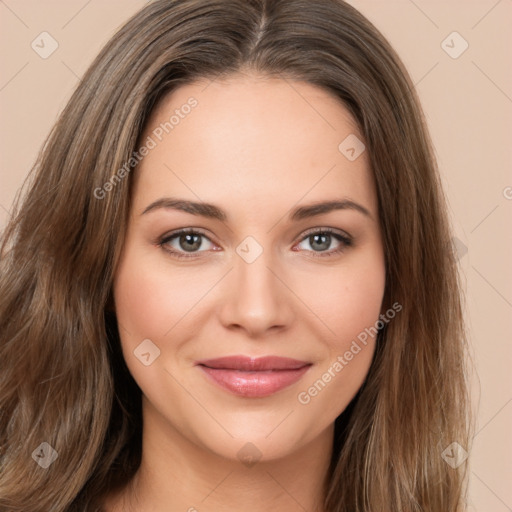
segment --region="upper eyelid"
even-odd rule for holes
[[[303,234],[301,240],[307,236],[316,233],[321,233],[326,232],[331,234],[343,236],[343,237],[352,239],[354,237],[347,232],[338,228],[324,227],[316,227],[312,228],[308,228]]]

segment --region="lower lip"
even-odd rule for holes
[[[205,373],[220,386],[236,395],[244,397],[259,398],[269,396],[297,382],[307,371],[311,367],[309,365],[296,369],[264,371],[241,371],[230,369],[215,369],[200,365],[199,366],[204,373]]]

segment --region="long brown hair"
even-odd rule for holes
[[[339,0],[155,0],[135,15],[115,34],[89,68],[46,141],[2,238],[0,268],[0,508],[11,511],[62,512],[100,510],[101,498],[113,488],[127,484],[137,470],[141,455],[141,392],[130,375],[120,353],[118,326],[110,304],[113,275],[123,242],[130,202],[131,168],[125,167],[136,149],[149,114],[166,93],[201,78],[214,79],[249,70],[267,76],[308,82],[334,94],[354,116],[364,137],[378,191],[379,211],[386,261],[386,283],[383,311],[397,301],[403,309],[382,329],[370,371],[356,397],[336,421],[333,455],[323,506],[326,512],[463,511],[467,475],[466,462],[455,469],[442,458],[443,450],[455,442],[468,451],[470,421],[465,366],[465,337],[457,263],[452,248],[445,201],[428,132],[413,84],[397,55],[377,29],[351,6]],[[35,462],[42,443],[47,443],[59,455],[46,470]]]

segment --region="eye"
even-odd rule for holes
[[[198,257],[198,253],[205,252],[209,250],[219,250],[207,236],[202,232],[193,228],[186,228],[172,233],[166,234],[155,243],[176,258],[191,258]],[[301,241],[296,247],[300,247],[300,245],[305,243],[309,244],[312,249],[307,249],[301,248],[298,250],[305,250],[311,253],[315,257],[327,257],[336,255],[341,253],[348,247],[352,246],[353,242],[352,238],[348,235],[336,231],[330,228],[314,228],[308,231]],[[333,243],[337,244],[334,249],[328,250]]]
[[[203,252],[211,248],[204,248],[206,239],[211,244],[212,244],[211,240],[202,232],[192,228],[188,228],[169,234],[165,235],[158,241],[158,245],[178,258],[186,258],[195,257],[197,252]],[[202,248],[204,250],[198,250]]]
[[[312,252],[314,257],[327,257],[336,255],[342,253],[346,248],[351,246],[353,242],[352,238],[348,235],[337,232],[330,228],[315,228],[307,232],[306,236],[302,239],[301,244],[308,243],[313,250],[305,249],[309,252]],[[328,250],[331,246],[334,241],[337,245],[334,249]]]

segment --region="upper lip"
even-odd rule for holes
[[[312,364],[309,362],[290,358],[275,356],[251,357],[243,355],[230,356],[212,359],[208,359],[197,361],[196,365],[200,365],[215,369],[226,369],[244,371],[269,371],[290,370],[302,368]]]

